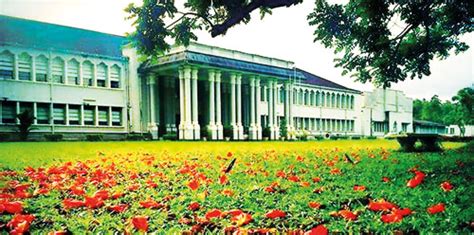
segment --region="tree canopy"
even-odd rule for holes
[[[316,0],[316,6],[308,16],[308,24],[314,27],[314,41],[334,50],[339,56],[335,61],[335,65],[343,69],[343,75],[349,74],[361,82],[372,82],[378,86],[389,87],[391,83],[430,75],[430,63],[434,58],[445,59],[453,53],[457,54],[468,49],[468,45],[460,40],[461,36],[474,30],[474,2],[467,0],[350,0],[344,4],[334,4],[324,0]],[[170,48],[170,38],[174,43],[187,45],[191,40],[197,40],[196,30],[206,30],[214,37],[225,34],[234,25],[250,22],[252,12],[259,11],[262,18],[272,13],[272,9],[295,6],[304,0],[186,0],[183,11],[178,9],[173,0],[144,0],[141,6],[130,4],[126,9],[130,19],[134,19],[135,32],[130,35],[141,53],[151,57],[160,55]]]

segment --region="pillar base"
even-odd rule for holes
[[[154,123],[152,124],[151,122],[148,126],[148,130],[151,134],[153,140],[159,139],[158,138],[158,126]]]
[[[244,140],[244,129],[242,125],[240,124],[238,124],[238,139],[240,140]]]
[[[194,131],[193,126],[194,125],[190,124],[183,125],[185,124],[181,125],[180,124],[179,131],[179,139],[182,140],[193,140],[194,138]]]
[[[258,138],[258,131],[257,127],[253,124],[251,124],[251,126],[249,128],[249,139],[252,140],[257,140]]]
[[[275,134],[275,138],[277,141],[280,137],[280,127],[278,126],[275,126],[274,128],[275,132],[274,136]]]
[[[239,140],[239,127],[235,124],[231,124],[233,132],[232,139],[233,140]]]
[[[223,125],[219,123],[216,124],[217,130],[217,138],[218,140],[222,140],[224,139],[223,130]]]
[[[218,130],[217,126],[213,123],[207,126],[208,133],[211,135],[207,137],[209,138],[207,139],[212,140],[216,140],[218,137]]]
[[[200,140],[200,125],[196,123],[194,123],[192,128],[193,130],[194,141],[195,140]]]

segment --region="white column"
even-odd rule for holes
[[[275,137],[274,132],[275,134],[274,126],[274,122],[273,124],[274,119],[273,115],[274,113],[273,108],[274,110],[274,104],[273,99],[274,99],[273,95],[274,95],[273,89],[273,85],[274,85],[272,80],[269,80],[268,83],[268,95],[269,93],[268,99],[268,103],[267,101],[268,107],[268,126],[270,129],[270,139],[274,139]]]
[[[112,68],[108,65],[106,65],[106,86],[107,88],[111,88],[111,84],[110,77],[111,73],[110,68]]]
[[[198,69],[193,67],[192,72],[192,78],[191,76],[192,82],[192,122],[194,133],[194,139],[199,141],[200,137],[200,128],[198,120]]]
[[[108,108],[108,126],[110,127],[114,126],[112,124],[112,108],[110,105]]]
[[[273,119],[274,127],[274,139],[279,139],[279,126],[278,119],[277,110],[279,99],[279,94],[278,83],[279,82],[275,81],[273,83],[273,94],[274,92],[273,99],[273,115],[274,121]]]
[[[65,108],[64,106],[65,112],[65,125],[69,125],[69,104],[65,104]]]
[[[82,103],[80,106],[80,126],[84,126],[84,106]],[[123,114],[123,115],[127,116],[124,114]]]
[[[184,139],[188,140],[192,140],[194,137],[192,121],[192,110],[191,89],[191,68],[189,67],[184,67],[184,85],[185,97],[184,101],[185,115],[185,126]]]
[[[220,71],[217,71],[215,75],[216,95],[216,117],[217,135],[217,139],[221,140],[224,138],[223,135],[223,127],[221,117],[221,75]]]
[[[217,127],[215,121],[216,112],[215,105],[216,96],[215,95],[215,72],[214,70],[210,70],[208,71],[209,83],[209,121],[208,130],[210,131],[211,135],[209,138],[213,140],[217,139]]]
[[[184,77],[184,73],[183,69],[179,69],[179,91],[180,111],[180,115],[179,132],[179,140],[184,139],[185,127],[186,123],[185,110],[185,100]],[[171,97],[170,97],[168,98],[173,98]]]
[[[231,114],[230,112],[231,117],[231,121],[230,125],[232,126],[233,130],[233,139],[236,140],[238,139],[238,127],[236,123],[236,74],[232,73],[230,76],[231,94],[231,99],[230,97],[231,103]]]
[[[33,115],[35,118],[33,122],[33,124],[35,124],[36,126],[37,122],[37,104],[35,101],[33,104]],[[1,118],[1,112],[0,114],[0,120]],[[1,110],[1,106],[0,104],[0,108]]]
[[[94,115],[94,124],[95,126],[99,126],[99,111],[98,106],[95,106]]]
[[[33,55],[31,58],[31,79],[34,83],[36,80],[36,57]]]
[[[20,120],[17,118],[16,117],[17,115],[21,113],[20,102],[15,102],[16,107],[15,108],[15,116],[16,124],[20,124]]]
[[[16,54],[14,54],[13,69],[13,74],[14,80],[19,80],[19,62],[18,55]]]
[[[255,124],[256,115],[256,111],[255,113],[256,108],[255,91],[255,76],[251,76],[249,80],[250,82],[250,87],[249,85],[250,91],[250,122],[249,133],[249,137],[251,140],[255,140],[258,139],[257,135],[256,122]]]
[[[236,124],[238,128],[238,138],[239,140],[243,140],[244,138],[243,134],[244,134],[242,122],[242,88],[241,90],[242,84],[242,77],[239,73],[236,78],[237,99],[236,100],[237,106],[236,115],[236,119],[237,123]]]
[[[289,133],[291,129],[290,128],[291,123],[290,116],[290,86],[289,82],[286,82],[284,85],[285,92],[284,109],[284,114],[287,125],[287,132]],[[290,136],[283,136],[287,138]]]
[[[156,123],[156,99],[155,95],[156,83],[156,78],[154,74],[149,74],[147,82],[149,94],[149,122],[148,129],[152,136],[152,139],[157,139],[158,137],[158,129]]]
[[[82,68],[83,64],[82,62],[79,62],[79,69],[78,73],[79,85],[82,86],[84,85]]]
[[[257,77],[255,80],[255,87],[256,95],[255,100],[256,98],[255,110],[256,128],[257,135],[257,139],[260,140],[262,139],[262,131],[261,120],[260,109],[261,95],[260,78]]]
[[[67,59],[64,59],[63,68],[63,83],[65,84],[69,84],[68,77],[68,70]]]

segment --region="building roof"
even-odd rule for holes
[[[352,91],[359,93],[361,93],[360,91],[346,87],[328,80],[321,77],[313,74],[301,69],[297,68],[296,70],[301,73],[304,77],[305,79],[301,82],[303,83],[317,86],[326,87],[337,89],[340,89]]]
[[[430,121],[420,120],[413,120],[413,123],[416,125],[430,126],[437,127],[444,127],[447,126],[439,123],[438,123]]]
[[[21,46],[40,49],[48,49],[55,50],[88,54],[92,55],[122,58],[121,48],[127,41],[125,37],[88,30],[53,24],[30,20],[0,15],[0,44],[6,45]]]

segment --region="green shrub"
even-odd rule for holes
[[[233,136],[233,127],[231,126],[225,126],[223,130],[224,137],[227,138],[232,138]]]
[[[262,133],[262,137],[270,138],[271,136],[271,131],[270,127],[265,127],[264,129],[263,127]]]
[[[44,137],[47,141],[56,142],[61,141],[63,139],[63,135],[61,134],[45,134]]]
[[[177,133],[175,132],[172,132],[164,134],[162,138],[164,139],[162,140],[171,140],[173,141],[178,139]]]
[[[331,135],[329,138],[332,140],[337,140],[341,137],[335,135]]]
[[[375,136],[368,136],[367,139],[370,140],[374,140],[378,138]]]
[[[11,139],[11,134],[7,133],[0,133],[0,142],[10,141]]]
[[[33,111],[30,109],[26,109],[21,113],[17,115],[18,121],[19,119],[19,124],[17,125],[20,136],[20,140],[22,141],[26,141],[30,132],[33,128],[32,127],[33,124],[35,119]]]
[[[280,132],[280,136],[286,138],[287,138],[288,134],[287,123],[286,118],[283,118],[280,123],[279,132]]]
[[[126,140],[134,141],[138,141],[145,140],[145,136],[141,134],[137,133],[129,133],[128,135],[127,133]]]
[[[351,136],[351,139],[354,140],[359,140],[362,138],[359,136]]]
[[[89,141],[103,141],[103,135],[101,134],[88,134],[90,135],[86,135],[86,140]]]
[[[337,138],[345,140],[349,139],[349,136],[345,135],[344,136],[340,136]]]

